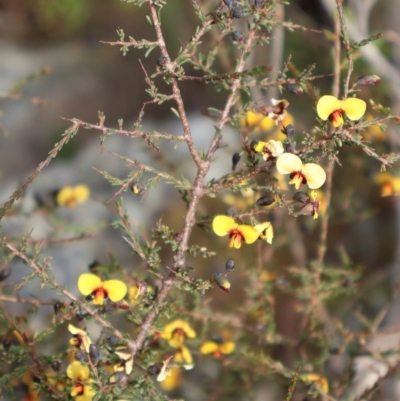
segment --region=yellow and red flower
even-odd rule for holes
[[[78,361],[73,361],[67,368],[66,374],[69,378],[73,380],[73,386],[70,394],[72,397],[76,397],[76,401],[91,401],[96,393],[92,387],[91,383],[89,367],[84,365]]]
[[[197,334],[193,328],[185,321],[180,319],[176,319],[170,323],[165,326],[162,332],[159,337],[167,340],[169,345],[174,348],[179,348],[183,345],[186,338],[195,338]]]
[[[259,232],[253,227],[248,225],[241,224],[237,224],[233,218],[227,216],[221,215],[217,215],[213,220],[212,226],[214,231],[216,235],[221,236],[229,235],[230,240],[229,243],[229,247],[234,247],[237,249],[239,249],[243,240],[248,244],[252,244],[257,240],[259,236]]]
[[[89,347],[92,342],[88,335],[85,331],[78,328],[71,324],[68,324],[68,329],[73,336],[69,341],[69,344],[76,347],[89,353]]]
[[[396,195],[400,193],[400,177],[397,177],[387,172],[381,172],[375,177],[375,181],[381,186],[381,196],[383,197]]]
[[[200,349],[200,353],[205,354],[203,355],[212,354],[214,358],[219,358],[225,355],[231,354],[235,350],[236,344],[232,341],[225,341],[221,338],[222,339],[217,339],[213,341],[207,341],[203,343]]]
[[[320,98],[317,104],[317,113],[320,118],[325,121],[325,120],[329,119],[332,123],[334,127],[339,127],[344,124],[344,120],[343,116],[346,115],[348,119],[355,121],[360,119],[364,114],[366,110],[366,102],[360,99],[356,98],[349,98],[345,100],[340,100],[333,96],[329,95],[325,95]]]
[[[293,184],[297,190],[301,184],[307,184],[312,189],[320,188],[326,182],[326,174],[322,167],[314,163],[309,163],[303,164],[300,158],[296,155],[289,153],[284,153],[278,157],[276,161],[276,165],[277,169],[280,174],[290,174],[290,179],[289,184]]]
[[[242,127],[246,127],[255,132],[266,132],[272,129],[275,125],[274,121],[270,118],[260,113],[251,111],[250,110],[246,112],[246,116],[239,121]]]
[[[281,141],[279,141],[271,140],[267,142],[259,141],[258,142],[254,148],[254,152],[261,153],[264,160],[266,161],[271,160],[275,158],[284,153],[284,149],[283,145]]]
[[[74,187],[70,186],[66,186],[62,188],[57,192],[56,197],[56,201],[59,206],[66,206],[71,208],[76,206],[78,204],[83,203],[89,198],[90,194],[90,189],[85,185],[81,184]]]
[[[89,273],[85,273],[80,276],[78,280],[78,288],[81,293],[86,296],[91,295],[93,296],[93,303],[96,305],[101,305],[104,303],[104,299],[109,298],[113,302],[117,302],[123,299],[127,292],[127,287],[125,283],[119,280],[108,280],[103,282],[98,276]]]

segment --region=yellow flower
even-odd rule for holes
[[[251,111],[247,111],[245,118],[240,119],[240,125],[243,127],[247,127],[252,130],[256,132],[263,131],[269,131],[275,125],[273,120],[271,118],[267,117],[260,113]]]
[[[59,206],[63,206],[74,207],[79,203],[83,203],[90,197],[90,192],[89,188],[85,185],[81,184],[74,187],[68,186],[61,188],[58,192],[56,196],[56,201]]]
[[[271,223],[272,222],[264,222],[260,224],[259,224],[253,227],[259,232],[259,237],[266,240],[269,244],[272,244],[272,242],[274,235],[273,227]]]
[[[304,374],[300,374],[299,377],[302,380],[307,383],[314,384],[316,384],[320,389],[323,393],[327,394],[329,391],[329,386],[328,382],[326,378],[318,374],[314,373],[308,373]]]
[[[160,335],[161,338],[168,340],[169,345],[174,348],[179,348],[183,345],[186,338],[196,338],[196,333],[188,323],[180,319],[177,319],[166,325],[163,331]]]
[[[254,227],[246,225],[240,225],[235,222],[233,218],[227,216],[221,215],[217,215],[213,220],[212,226],[214,231],[216,235],[221,236],[229,235],[230,240],[229,247],[234,247],[238,250],[241,246],[241,243],[243,239],[247,244],[253,243],[259,238],[259,233]]]
[[[125,283],[121,281],[117,280],[108,280],[104,282],[97,276],[89,273],[85,273],[80,276],[78,280],[78,288],[81,293],[86,296],[91,295],[94,297],[93,302],[96,305],[102,305],[105,298],[109,298],[113,302],[117,302],[123,299],[127,292],[127,287]]]
[[[85,331],[78,328],[71,324],[69,324],[68,329],[73,335],[73,337],[69,340],[70,345],[74,346],[89,353],[89,347],[92,342],[91,341],[88,335]]]
[[[283,145],[281,141],[269,140],[271,141],[265,142],[259,141],[255,147],[254,146],[254,151],[258,153],[261,153],[264,160],[267,161],[275,158],[284,153],[284,149]]]
[[[160,382],[160,386],[166,391],[171,391],[175,389],[180,383],[182,374],[180,369],[176,367],[171,367],[166,377],[163,381]]]
[[[208,354],[212,354],[214,358],[219,358],[223,355],[226,355],[231,353],[234,352],[235,348],[235,343],[232,341],[224,341],[222,338],[217,340],[211,341],[207,341],[203,343],[200,349],[200,353],[204,354],[204,355]]]
[[[386,196],[390,196],[398,194],[400,191],[400,177],[398,177],[394,176],[389,173],[385,172],[381,172],[375,177],[375,181],[379,184],[381,185],[381,195],[382,197]]]
[[[90,383],[93,381],[89,379],[90,375],[89,367],[83,365],[78,361],[73,361],[67,368],[66,372],[68,377],[74,381],[72,389],[70,395],[76,397],[76,401],[91,401],[96,394]]]
[[[320,188],[325,182],[326,178],[326,174],[322,167],[314,163],[309,163],[303,164],[300,158],[296,155],[289,153],[284,153],[277,158],[276,163],[277,170],[281,174],[290,174],[290,179],[289,184],[294,184],[296,189],[299,189],[301,184],[307,184],[312,189]]]
[[[192,355],[190,351],[185,345],[181,345],[179,349],[176,352],[174,356],[174,362],[178,363],[183,365],[186,370],[191,370],[194,366],[194,364]]]
[[[356,98],[349,98],[345,100],[340,100],[333,96],[325,95],[320,98],[317,104],[317,113],[320,118],[325,121],[325,120],[329,119],[332,123],[334,127],[341,127],[344,123],[343,115],[346,115],[350,120],[355,121],[360,119],[364,114],[366,110],[366,102],[360,99]]]

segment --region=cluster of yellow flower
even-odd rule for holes
[[[253,152],[259,153],[266,162],[274,162],[278,173],[282,175],[289,175],[289,182],[298,190],[302,184],[314,190],[322,187],[326,180],[326,172],[321,166],[315,163],[304,163],[299,156],[290,151],[286,150],[282,141],[274,139],[267,141],[256,141],[252,147]],[[231,217],[219,215],[214,218],[212,225],[214,232],[219,236],[230,235],[229,247],[240,248],[242,241],[252,245],[259,237],[267,239],[268,244],[272,242],[273,230],[271,223],[267,222],[253,226],[238,223]],[[359,120],[365,114],[366,104],[363,100],[356,98],[349,98],[342,101],[333,96],[325,95],[319,99],[316,108],[319,118],[324,121],[329,120],[335,128],[339,128],[345,123],[344,116],[353,121]],[[241,126],[254,131],[270,131],[274,125],[281,123],[284,133],[287,126],[293,122],[293,117],[286,112],[289,104],[286,100],[276,100],[272,99],[272,106],[265,106],[259,109],[260,112],[248,111],[245,118],[240,120]],[[311,214],[314,218],[318,217],[319,202],[317,193],[313,190],[312,194],[313,200],[309,202],[312,207]],[[284,126],[284,123],[290,115],[290,123]]]

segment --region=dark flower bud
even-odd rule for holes
[[[2,343],[4,351],[8,352],[11,346],[11,342],[10,341],[6,339],[5,341],[4,339]]]
[[[138,294],[136,295],[144,295],[147,291],[148,286],[146,282],[142,280],[139,280],[137,284],[138,290]]]
[[[310,202],[310,198],[308,194],[304,192],[298,191],[300,192],[296,192],[293,196],[293,200],[301,203],[305,204]]]
[[[109,335],[111,336],[107,337],[106,341],[109,346],[113,347],[118,344],[119,340],[119,338],[118,337],[114,335]]]
[[[243,17],[244,15],[244,9],[242,7],[238,6],[239,7],[235,7],[232,12],[232,18],[235,19],[239,19]]]
[[[77,352],[76,350],[75,356],[75,360],[76,360],[82,363],[85,362],[85,355],[82,351],[78,350]]]
[[[295,83],[288,83],[286,86],[286,90],[289,91],[289,92],[299,96],[303,95],[304,91],[303,87],[299,84]]]
[[[244,40],[244,36],[242,32],[238,31],[234,31],[232,35],[233,42],[234,41],[239,42],[243,42]]]
[[[94,344],[90,344],[89,347],[89,355],[92,361],[95,362],[100,358],[100,353],[98,347]]]
[[[271,191],[270,193],[267,194],[259,198],[256,202],[256,206],[268,206],[274,203],[275,202],[275,198]]]
[[[338,355],[340,353],[340,349],[338,347],[334,346],[333,346],[329,348],[328,352],[333,355]]]
[[[141,183],[137,182],[138,183],[134,183],[131,187],[131,191],[136,195],[139,195],[143,193],[145,189],[143,185]]]
[[[57,360],[56,360],[51,363],[51,368],[52,368],[54,372],[58,373],[60,371],[61,367],[61,362]]]
[[[234,260],[233,259],[229,259],[226,263],[225,270],[225,274],[229,274],[230,273],[234,270],[235,264]]]
[[[6,266],[0,270],[0,282],[1,282],[7,279],[9,276],[11,272],[11,270],[10,266]]]
[[[236,210],[233,208],[231,207],[227,209],[226,214],[226,215],[230,217],[234,217],[236,214]]]
[[[168,61],[167,57],[163,56],[160,56],[157,61],[157,65],[160,67],[163,67],[167,65]]]
[[[295,151],[295,144],[294,142],[290,142],[285,145],[285,151],[288,153],[294,153]]]
[[[225,4],[228,8],[232,8],[236,6],[236,0],[223,0]]]
[[[126,374],[125,373],[121,371],[117,371],[112,375],[110,379],[110,383],[115,384],[119,383],[120,384],[124,384],[124,385],[128,383],[128,379]]]
[[[366,75],[359,78],[357,80],[355,83],[355,86],[367,86],[376,85],[381,83],[381,79],[379,76],[372,74],[370,75]]]
[[[295,131],[295,129],[293,125],[291,124],[289,124],[283,128],[282,133],[286,135],[288,138],[289,139],[293,138]]]
[[[63,309],[64,305],[64,304],[60,302],[56,302],[53,307],[55,315],[56,314],[57,314]]]
[[[254,2],[254,6],[257,10],[258,9],[262,6],[263,0],[255,0]]]
[[[163,366],[163,363],[159,362],[159,363],[154,364],[148,367],[147,372],[150,375],[156,375],[160,373]]]
[[[235,169],[239,161],[240,161],[241,157],[239,153],[235,153],[232,157],[232,171],[235,171]]]
[[[84,316],[81,312],[77,312],[75,315],[75,318],[78,323],[82,322],[84,320]]]
[[[40,378],[39,377],[34,375],[32,379],[33,381],[33,383],[35,383],[39,384],[40,382]]]
[[[216,343],[219,344],[223,344],[224,340],[221,335],[217,334],[213,334],[211,337],[211,340]]]
[[[253,141],[250,143],[250,149],[253,151],[255,151],[255,147],[258,145],[259,141],[255,140],[251,140]]]
[[[181,242],[183,238],[183,233],[181,232],[177,233],[175,233],[174,236],[174,240],[177,242]]]
[[[230,293],[230,290],[231,284],[222,273],[216,273],[214,274],[213,275],[213,281],[224,291],[228,293]]]
[[[97,273],[98,271],[98,267],[102,265],[96,260],[91,263],[90,263],[88,267],[89,271],[94,272],[92,273]]]

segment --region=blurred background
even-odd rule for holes
[[[116,29],[123,29],[127,37],[154,39],[152,28],[146,21],[146,7],[137,8],[126,2],[114,0],[0,0],[0,198],[4,202],[47,155],[69,124],[59,117],[75,118],[92,123],[97,123],[98,110],[105,113],[107,127],[118,127],[117,120],[123,118],[125,129],[130,129],[145,101],[149,100],[139,59],[150,76],[154,71],[159,54],[155,50],[145,59],[145,51],[131,49],[124,57],[118,47],[100,43],[118,41]],[[390,301],[394,307],[387,316],[387,325],[398,325],[398,298],[392,295],[398,279],[400,258],[398,242],[400,231],[398,189],[390,179],[378,179],[380,165],[359,150],[344,148],[341,154],[343,167],[335,169],[334,186],[338,192],[334,194],[328,240],[327,262],[341,264],[342,250],[362,272],[360,298],[352,307],[360,308],[367,316],[373,317]],[[48,216],[32,214],[36,195],[47,193],[67,184],[88,183],[93,194],[89,203],[79,209],[59,211],[70,227],[77,223],[95,225],[100,219],[110,223],[115,216],[101,204],[116,192],[92,166],[123,178],[131,170],[106,151],[112,151],[148,162],[152,156],[145,145],[121,137],[108,139],[105,153],[101,153],[98,132],[80,130],[78,134],[28,190],[21,207],[27,213],[21,218],[8,218],[2,223],[5,234],[17,237],[34,228],[33,237],[39,239],[54,231],[49,227]],[[381,32],[384,38],[365,47],[356,55],[354,79],[371,72],[383,78],[380,86],[362,88],[358,96],[400,111],[400,2],[396,0],[351,0],[344,2],[350,36],[355,42]],[[271,79],[275,78],[287,56],[292,55],[292,76],[316,62],[315,75],[332,73],[331,33],[334,28],[332,14],[335,4],[330,0],[293,0],[289,6],[277,8],[277,12],[283,20],[321,31],[317,33],[277,29],[272,32],[271,46],[258,49],[248,62],[248,67],[265,64],[272,66]],[[110,251],[128,266],[132,265],[131,249],[108,228],[98,238],[45,251],[54,258],[56,277],[65,285],[75,285],[77,274],[86,271],[88,264],[96,259],[107,260]],[[277,222],[275,254],[267,256],[274,277],[285,277],[285,266],[305,264],[314,254],[319,229],[310,219],[302,218],[288,223],[278,212],[269,217]],[[126,206],[137,225],[149,226],[160,216],[175,230],[180,230],[184,204],[171,188],[162,185],[145,198],[146,214],[139,199],[124,195]],[[213,137],[213,122],[201,114],[206,107],[222,107],[227,93],[215,93],[211,85],[186,81],[181,88],[197,145],[205,150]],[[182,43],[187,43],[198,22],[189,1],[168,1],[163,13],[163,30],[171,57],[176,55]],[[170,110],[171,104],[146,107],[143,129],[180,134],[182,130]],[[309,96],[297,97],[286,92],[281,96],[289,100],[297,133],[308,132],[315,123],[314,102]],[[386,132],[372,129],[364,134],[378,152],[399,151],[399,127],[390,124]],[[278,294],[278,331],[289,338],[298,331],[293,301],[285,296],[280,303]],[[228,173],[232,154],[240,150],[239,136],[227,129],[222,151],[212,173],[216,177]],[[165,151],[160,165],[178,172],[193,173],[187,151],[182,147]],[[193,240],[219,251],[219,260],[205,267],[208,274],[216,270],[230,256],[222,242],[215,243],[215,236],[197,230]],[[230,72],[234,66],[235,52],[231,39],[226,37],[226,51],[219,54],[217,72]],[[228,299],[221,291],[213,301],[223,310],[240,304],[240,292]],[[221,198],[203,203],[201,213],[223,213],[227,206]],[[275,88],[265,93],[254,93],[255,100],[268,105],[271,97],[280,97]],[[314,82],[320,94],[330,93],[332,83],[329,77]],[[338,301],[342,309],[339,314],[345,322],[359,329],[348,309]],[[256,263],[246,247],[236,258],[243,265]],[[216,24],[207,36],[203,49],[209,48],[220,33]],[[217,6],[217,2],[198,0],[203,12],[212,12]],[[292,364],[296,354],[285,349],[281,355],[285,363]],[[393,184],[392,196],[381,197],[384,184]],[[14,279],[24,276],[29,269],[21,265]],[[237,28],[246,32],[246,20],[237,20]],[[14,85],[24,79],[29,81],[20,92]],[[253,138],[266,139],[271,132],[259,132]],[[294,242],[287,241],[287,230],[292,230]],[[400,174],[396,164],[390,172],[395,177]],[[392,341],[397,347],[399,336]],[[367,118],[377,117],[372,112]],[[162,89],[169,90],[159,82]]]

